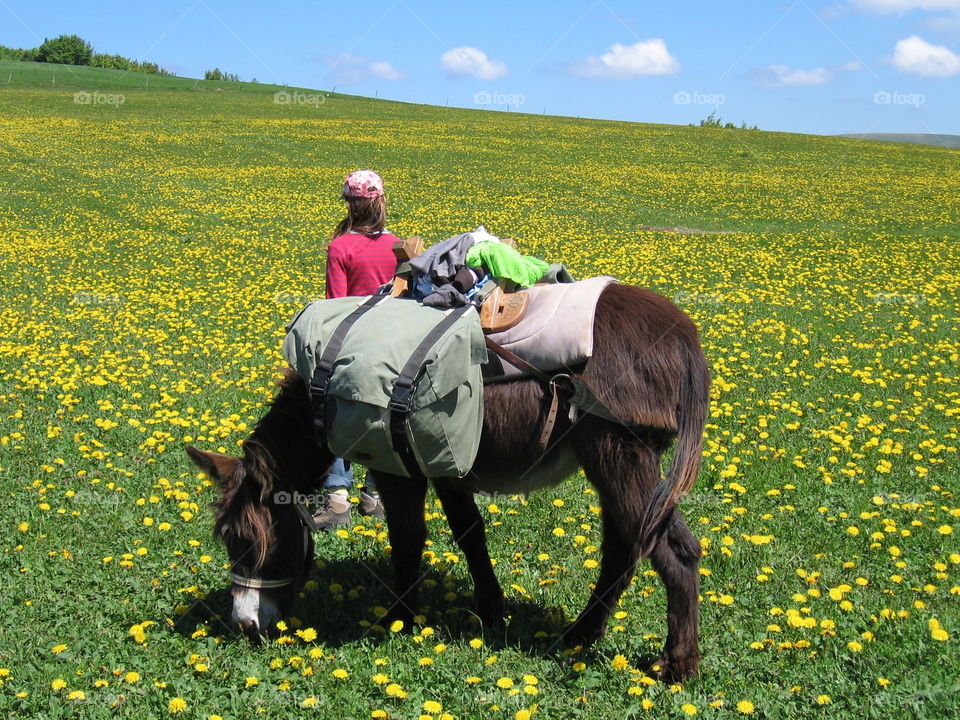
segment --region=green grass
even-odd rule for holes
[[[431,699],[457,718],[511,717],[536,703],[535,718],[682,717],[688,703],[704,718],[738,716],[737,701],[749,700],[762,717],[947,717],[956,714],[959,619],[957,416],[960,167],[954,150],[811,136],[620,123],[418,106],[323,93],[311,104],[276,104],[277,86],[193,81],[89,69],[0,62],[0,398],[0,495],[3,505],[0,601],[8,614],[0,632],[0,711],[16,717],[164,717],[173,697],[187,701],[182,717],[368,717],[377,709],[399,718],[417,717]],[[234,452],[270,398],[285,323],[305,301],[323,293],[323,245],[341,214],[337,197],[344,174],[359,167],[377,167],[387,179],[391,229],[434,241],[483,223],[533,255],[565,262],[579,276],[608,273],[671,297],[698,322],[715,381],[703,472],[682,513],[706,546],[702,584],[702,673],[681,689],[645,685],[637,669],[660,648],[665,632],[664,591],[643,565],[606,640],[571,657],[552,650],[556,633],[585,603],[599,544],[597,501],[582,476],[532,498],[499,498],[486,510],[491,551],[512,612],[506,633],[485,633],[472,619],[469,575],[431,495],[428,521],[436,562],[426,567],[425,638],[372,631],[367,626],[389,599],[384,529],[365,519],[345,537],[320,537],[315,580],[293,611],[317,640],[255,647],[227,632],[213,615],[228,612],[224,550],[211,538],[213,488],[187,461],[182,444]],[[725,230],[725,234],[682,234],[637,230],[645,226]],[[123,95],[101,104],[74,102],[76,92]],[[788,611],[817,618],[817,628],[791,627]],[[145,643],[137,643],[128,629],[147,620]],[[389,697],[384,688],[395,681],[409,696]],[[525,692],[524,674],[536,676],[536,695]],[[930,621],[940,623],[950,639],[937,641]],[[619,653],[633,669],[613,669]],[[506,676],[521,691],[496,686]]]
[[[217,81],[99,68],[48,63],[12,61],[0,61],[0,82],[6,89],[15,88],[59,87],[89,90],[190,90],[223,92],[231,94],[246,92],[258,93],[275,92],[288,86],[251,82]]]

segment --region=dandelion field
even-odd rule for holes
[[[87,69],[57,73],[56,84],[30,63],[0,63],[0,167],[0,502],[0,604],[0,713],[13,717],[605,718],[610,717],[943,718],[960,711],[960,460],[957,455],[960,408],[960,167],[958,151],[810,136],[606,122],[417,106],[324,94],[305,104],[275,104],[272,86],[230,88],[166,79],[168,87],[143,88],[144,78]],[[601,519],[597,499],[582,476],[538,496],[482,499],[491,553],[512,614],[505,633],[485,632],[472,617],[469,573],[430,494],[423,622],[408,635],[370,627],[390,597],[386,528],[369,519],[317,541],[318,566],[281,639],[254,648],[215,616],[229,616],[225,551],[211,538],[213,486],[186,460],[183,444],[234,453],[272,394],[284,324],[303,304],[323,294],[324,241],[340,217],[339,186],[346,171],[373,166],[387,179],[391,231],[435,241],[481,224],[531,254],[566,263],[578,277],[609,273],[672,298],[697,321],[715,380],[703,471],[681,510],[702,544],[701,675],[680,687],[654,684],[640,669],[658,653],[665,634],[665,593],[646,563],[626,593],[606,638],[585,652],[554,649],[557,631],[581,609],[598,569]],[[123,102],[78,104],[74,93],[123,95]]]

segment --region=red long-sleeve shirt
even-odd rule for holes
[[[350,296],[370,295],[394,277],[397,264],[397,260],[392,251],[393,244],[397,239],[394,235],[385,232],[373,238],[361,234],[351,233],[335,237],[329,245],[326,269],[326,298],[332,298]]]

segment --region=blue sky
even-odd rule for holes
[[[76,3],[0,0],[0,45],[34,48],[43,38],[75,32],[93,43],[95,50],[155,61],[180,75],[197,76],[215,66],[249,79],[441,105],[679,124],[695,123],[715,109],[724,119],[758,125],[764,129],[814,133],[875,132],[960,133],[960,0],[826,0],[710,2],[706,0],[647,2],[620,0],[526,0],[474,2],[415,0],[320,1],[132,0]]]

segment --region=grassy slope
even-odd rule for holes
[[[946,148],[960,148],[960,135],[937,134],[931,133],[852,133],[842,135],[842,137],[877,141],[904,143],[911,143],[931,145]]]
[[[0,421],[3,573],[17,579],[0,590],[8,615],[0,640],[9,677],[0,688],[0,708],[19,715],[130,717],[166,713],[169,697],[186,697],[189,716],[241,716],[262,705],[270,716],[306,714],[299,703],[316,696],[319,716],[368,717],[373,707],[413,718],[432,697],[457,717],[508,717],[536,702],[545,717],[607,717],[612,706],[629,718],[650,698],[658,716],[677,716],[691,702],[703,717],[733,716],[741,698],[768,716],[943,716],[953,710],[957,654],[956,542],[936,529],[956,525],[958,223],[956,154],[935,148],[783,134],[630,124],[436,108],[331,95],[315,106],[277,106],[274,87],[158,78],[81,69],[48,85],[50,67],[0,62],[0,263],[4,275],[0,369],[5,403]],[[596,571],[582,566],[597,555],[600,522],[582,478],[528,500],[508,498],[489,511],[491,549],[514,612],[509,632],[477,650],[466,641],[481,634],[464,611],[469,583],[437,515],[429,520],[437,560],[428,573],[428,621],[437,633],[422,642],[368,633],[363,625],[387,601],[382,530],[366,520],[355,533],[320,540],[324,565],[296,614],[319,632],[321,658],[310,659],[308,646],[249,648],[208,620],[209,636],[190,637],[212,612],[225,610],[223,552],[209,537],[211,489],[187,467],[179,446],[187,438],[207,448],[233,449],[263,410],[284,321],[308,298],[322,293],[323,240],[340,215],[335,193],[346,170],[376,166],[388,178],[392,230],[437,240],[482,222],[537,255],[565,261],[578,275],[608,273],[674,297],[699,323],[716,382],[705,469],[684,513],[708,546],[703,583],[703,675],[679,693],[645,685],[608,664],[617,652],[634,661],[655,652],[663,637],[663,595],[655,578],[641,576],[625,598],[617,628],[574,670],[571,659],[544,654],[560,621],[576,612]],[[74,91],[122,92],[123,105],[77,105]],[[730,235],[689,235],[636,231],[640,225],[725,229]],[[496,687],[496,679],[536,675],[538,696]],[[411,694],[391,699],[370,678],[379,669]],[[817,628],[792,627],[777,609],[817,617]],[[146,646],[131,641],[126,628],[151,619]],[[932,640],[929,620],[943,622],[952,640]],[[827,590],[845,586],[846,610]],[[908,614],[903,620],[883,621],[884,609]],[[193,652],[210,668],[197,673]]]
[[[184,90],[205,90],[231,93],[240,92],[274,92],[287,86],[260,83],[216,81],[97,68],[46,63],[10,61],[0,61],[0,82],[6,87],[55,87],[88,90],[134,90],[141,89]]]

